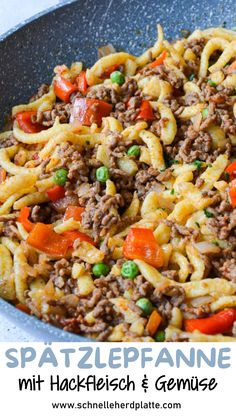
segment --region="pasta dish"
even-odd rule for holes
[[[27,104],[13,106],[10,119],[0,137],[0,296],[22,310],[67,331],[101,341],[133,342],[216,341],[236,341],[236,163],[235,159],[236,133],[236,32],[221,28],[194,31],[190,36],[170,42],[164,39],[162,27],[158,24],[156,44],[139,56],[117,51],[110,45],[100,49],[100,58],[91,68],[83,69],[81,62],[74,62],[70,68],[63,64],[55,67],[51,85],[43,84]]]

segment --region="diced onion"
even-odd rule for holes
[[[99,48],[98,49],[98,57],[99,59],[110,54],[116,53],[116,51],[113,45],[111,44],[107,44],[109,45],[102,46]]]
[[[208,241],[204,241],[200,242],[194,243],[194,247],[197,248],[198,251],[203,254],[212,253],[219,253],[221,251],[220,247],[213,243],[207,242]]]

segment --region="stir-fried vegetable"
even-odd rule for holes
[[[67,231],[63,233],[62,232],[63,237],[67,239],[68,245],[68,247],[73,247],[75,240],[78,240],[87,242],[95,246],[95,244],[91,237],[88,235],[82,232],[73,230],[74,231]]]
[[[25,132],[26,133],[36,133],[42,131],[44,128],[41,124],[35,123],[32,122],[32,118],[37,116],[37,112],[35,111],[27,111],[18,113],[17,114],[15,118],[18,124],[19,128]]]
[[[158,330],[154,337],[154,338],[156,342],[164,342],[165,340],[165,332],[162,330]]]
[[[138,145],[134,145],[130,147],[129,148],[127,152],[127,155],[130,156],[139,157],[140,155],[140,147]]]
[[[225,174],[226,172],[229,176],[231,181],[232,180],[236,178],[236,161],[235,161],[233,162],[225,169]]]
[[[47,190],[47,194],[50,200],[52,201],[56,201],[64,197],[65,195],[65,188],[63,186],[55,185],[55,186]]]
[[[95,123],[99,126],[101,125],[103,117],[109,116],[112,110],[112,105],[104,101],[96,99],[88,98],[76,98],[74,102],[72,110],[72,114],[70,122],[77,120],[84,125],[89,126],[93,123]]]
[[[163,264],[163,254],[162,250],[156,241],[152,230],[144,228],[131,228],[125,240],[123,248],[123,254],[125,258],[130,259],[140,259],[151,265],[155,267],[161,267]]]
[[[96,171],[96,178],[99,182],[104,183],[109,179],[109,171],[107,167],[106,166],[103,166],[99,167]]]
[[[229,191],[229,195],[232,207],[235,208],[236,206],[236,186],[232,186]]]
[[[151,314],[153,310],[153,306],[150,300],[146,298],[140,298],[136,303],[137,306],[142,310],[145,315],[149,315]]]
[[[41,223],[36,223],[34,226],[27,239],[27,243],[31,246],[38,250],[46,253],[52,255],[56,256],[65,257],[69,247],[67,238],[60,234],[55,233],[52,226]]]
[[[124,278],[133,279],[138,275],[139,271],[138,267],[135,262],[131,261],[127,261],[122,265],[121,274]]]
[[[56,96],[61,100],[67,103],[68,102],[69,102],[71,94],[77,90],[77,87],[73,84],[67,79],[61,76],[58,76],[56,80],[54,80],[54,91]]]
[[[77,77],[75,81],[75,82],[77,85],[78,91],[84,95],[85,95],[88,87],[86,76],[86,72],[85,71],[81,71],[79,75]]]
[[[153,310],[150,316],[146,327],[147,331],[148,332],[150,336],[154,336],[156,333],[162,321],[162,319],[158,312],[155,310]]]
[[[149,68],[154,68],[161,65],[161,63],[162,65],[164,60],[165,60],[167,53],[166,51],[163,51],[159,57],[149,65]]]
[[[64,220],[68,220],[68,219],[72,218],[77,221],[81,221],[82,217],[83,212],[84,214],[85,209],[83,207],[75,206],[74,206],[71,205],[67,207],[64,217]]]
[[[98,263],[93,266],[92,270],[95,277],[99,278],[99,277],[108,275],[109,271],[110,271],[110,267],[106,264],[101,262],[102,263]]]
[[[117,83],[118,85],[122,85],[125,81],[125,76],[119,71],[113,71],[110,76],[110,78],[112,82],[113,83]]]
[[[18,220],[23,226],[27,232],[30,232],[33,228],[35,224],[33,223],[29,220],[30,212],[30,208],[28,207],[23,207],[22,209],[21,207],[20,213],[18,219]]]
[[[67,180],[68,170],[63,168],[56,170],[53,177],[53,180],[55,184],[60,186],[64,186]]]
[[[232,327],[235,320],[236,322],[236,309],[226,309],[221,311],[214,315],[206,318],[196,319],[191,319],[185,320],[185,330],[188,332],[192,332],[196,330],[200,331],[201,333],[210,334],[227,333]]]
[[[153,110],[151,106],[149,101],[147,100],[143,100],[141,106],[140,105],[140,110],[136,118],[137,119],[141,119],[149,121],[151,121],[154,119],[155,119]]]

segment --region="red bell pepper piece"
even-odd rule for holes
[[[85,95],[88,87],[86,76],[86,72],[85,71],[81,71],[79,75],[77,77],[75,81],[77,85],[78,89],[78,91]]]
[[[236,161],[232,162],[225,170],[225,173],[228,173],[230,176],[230,180],[232,180],[236,178]]]
[[[232,207],[235,208],[236,206],[236,186],[232,186],[229,190],[229,195]]]
[[[65,188],[62,186],[56,185],[51,188],[47,190],[47,194],[50,200],[52,201],[56,201],[62,198],[64,198],[65,194]]]
[[[74,119],[79,121],[82,125],[90,126],[93,122],[100,126],[102,122],[102,118],[108,116],[112,110],[112,105],[106,102],[97,99],[83,98],[76,98],[73,105],[72,114],[72,119],[70,122],[74,122]]]
[[[163,254],[162,250],[156,241],[152,230],[144,228],[131,228],[125,240],[123,247],[123,254],[125,258],[130,259],[140,259],[157,268],[161,267],[164,262]]]
[[[195,329],[205,334],[211,334],[226,333],[232,328],[234,321],[236,321],[236,309],[226,309],[221,311],[216,314],[206,318],[198,319],[191,319],[185,320],[185,330],[188,332],[193,332]]]
[[[0,184],[4,182],[6,179],[6,170],[2,168],[0,168]]]
[[[21,130],[22,130],[26,133],[36,133],[41,131],[46,128],[44,127],[38,123],[33,123],[31,118],[37,115],[37,112],[35,111],[25,111],[27,112],[23,112],[17,113],[15,118]]]
[[[21,207],[19,218],[18,216],[18,221],[22,224],[26,231],[28,232],[32,231],[32,230],[35,225],[35,224],[30,221],[29,218],[30,212],[30,208],[28,207],[23,207],[22,209]]]
[[[16,308],[27,314],[30,314],[31,312],[29,308],[24,304],[20,303],[18,303],[17,305],[16,303]]]
[[[86,210],[82,207],[70,205],[70,206],[67,207],[64,217],[64,220],[68,220],[68,219],[72,218],[77,221],[81,221],[83,212]]]
[[[151,121],[155,119],[154,113],[149,101],[145,100],[143,100],[141,105],[140,108],[139,114],[137,115],[136,119],[142,119]]]
[[[55,78],[54,85],[54,91],[56,96],[61,100],[67,103],[68,102],[69,102],[71,94],[77,90],[77,87],[73,84],[67,79],[61,76],[58,76],[56,80]]]
[[[166,51],[163,51],[159,57],[149,65],[149,68],[154,68],[161,65],[166,57],[167,53]]]
[[[117,70],[119,66],[118,64],[113,64],[115,65],[112,65],[105,70],[104,71],[102,74],[101,78],[105,79],[110,77],[111,73]]]
[[[26,241],[31,246],[38,250],[46,253],[52,255],[56,256],[65,257],[68,250],[69,244],[68,239],[61,234],[54,233],[53,226],[41,223],[36,223],[29,235]]]
[[[80,241],[84,241],[89,243],[95,246],[95,244],[91,237],[84,233],[78,231],[72,230],[74,231],[67,231],[62,234],[67,240],[68,241],[68,245],[69,247],[73,247],[74,241],[78,239],[80,239]]]

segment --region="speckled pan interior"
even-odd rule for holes
[[[3,124],[4,116],[14,104],[23,103],[37,88],[42,82],[47,82],[51,80],[53,68],[57,64],[69,64],[73,61],[80,60],[90,66],[97,58],[97,47],[111,42],[119,50],[125,50],[131,53],[139,54],[154,42],[156,35],[156,23],[161,23],[164,28],[166,38],[176,38],[181,36],[181,30],[186,29],[191,31],[198,27],[203,28],[214,26],[223,26],[229,28],[236,27],[235,0],[108,0],[83,0],[71,2],[59,8],[52,10],[3,36],[0,41],[0,124]],[[0,301],[0,311],[12,319],[21,327],[36,335],[39,341],[47,340],[56,341],[83,341],[87,339],[57,329],[19,311],[6,302]]]

